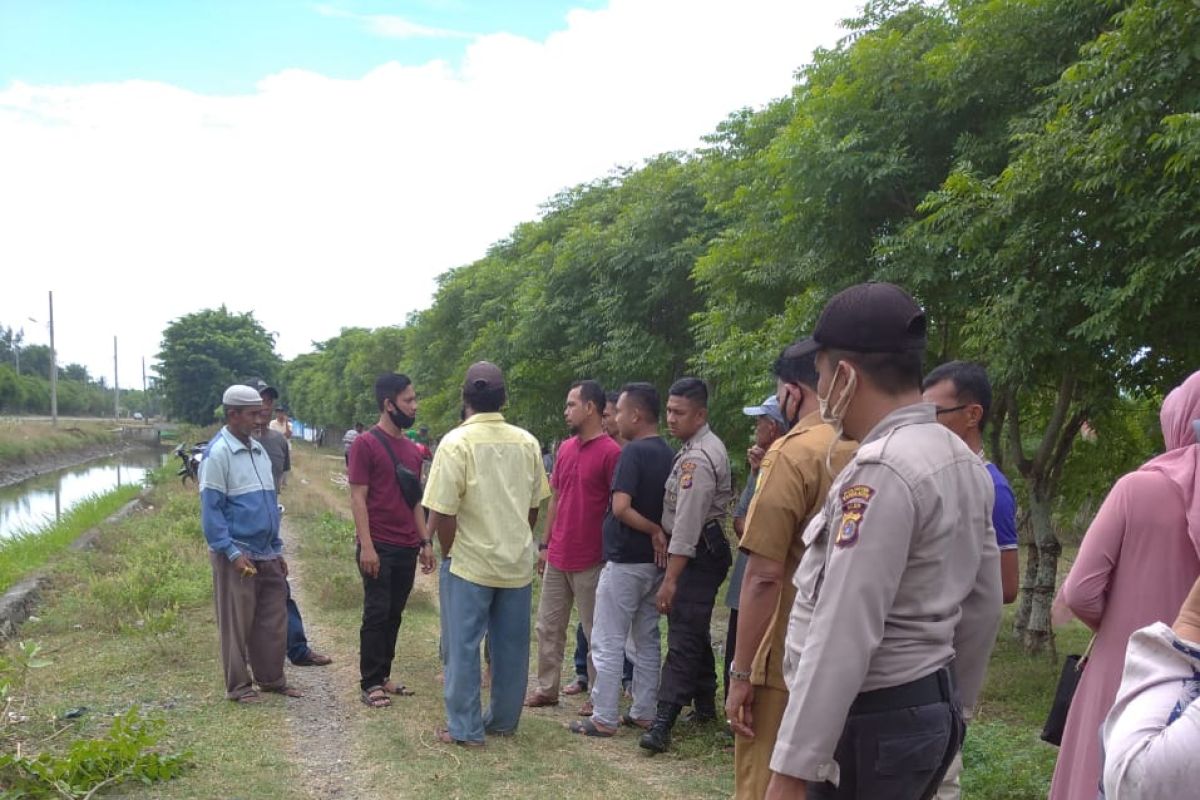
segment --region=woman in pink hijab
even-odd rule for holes
[[[1194,422],[1200,419],[1200,372],[1194,373],[1168,395],[1163,404],[1160,417],[1167,452],[1117,480],[1087,532],[1058,599],[1096,634],[1095,643],[1071,705],[1050,793],[1051,800],[1096,800],[1099,794],[1101,762],[1100,730],[1120,684],[1127,644],[1134,631],[1158,621],[1170,624],[1200,573],[1200,492],[1196,491],[1200,467],[1200,452]]]

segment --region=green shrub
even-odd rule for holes
[[[188,753],[160,754],[152,750],[158,741],[162,725],[161,720],[143,718],[138,707],[134,706],[114,719],[106,734],[98,738],[73,741],[65,753],[46,751],[31,756],[15,753],[0,754],[0,782],[5,788],[0,797],[7,799],[53,797],[90,798],[101,788],[132,781],[148,784],[172,779],[183,772],[190,757]]]

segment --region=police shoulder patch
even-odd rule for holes
[[[840,497],[842,509],[842,515],[838,525],[834,542],[835,546],[842,549],[852,547],[858,542],[862,520],[875,491],[872,487],[862,484],[858,484],[846,488],[841,492]]]
[[[686,472],[682,477],[679,485],[681,490],[690,489],[693,483],[693,474],[690,472]]]
[[[680,471],[685,474],[689,474],[695,471],[696,467],[696,462],[692,461],[684,461],[680,466]]]

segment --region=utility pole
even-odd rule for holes
[[[57,426],[58,419],[57,406],[57,373],[56,354],[54,338],[53,292],[49,291],[49,313],[50,363],[51,409],[52,425]]]
[[[143,385],[143,394],[147,391],[146,379],[145,366],[145,360],[144,355],[141,360],[142,383]]]
[[[118,369],[118,359],[117,338],[114,334],[114,417],[119,420],[119,392]]]

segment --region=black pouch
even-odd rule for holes
[[[1090,654],[1095,639],[1094,635],[1084,655],[1068,655],[1065,659],[1050,710],[1040,736],[1042,740],[1060,747],[1070,706],[1079,681]]]
[[[718,560],[725,560],[732,561],[732,555],[729,544],[719,520],[711,520],[702,527],[701,540],[709,552]]]
[[[406,467],[399,461],[386,438],[385,434],[376,427],[372,427],[369,432],[382,444],[392,461],[396,478],[404,498],[411,510],[422,500],[423,492],[419,476],[411,470]]]

